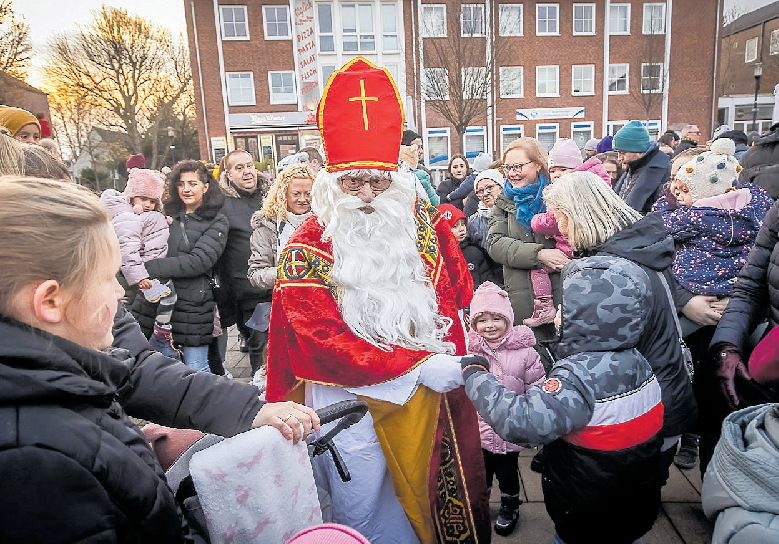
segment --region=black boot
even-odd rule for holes
[[[681,438],[681,445],[674,458],[674,464],[681,469],[689,470],[693,468],[697,460],[698,454],[699,435],[688,433],[684,433]]]
[[[501,536],[508,536],[514,531],[518,522],[519,508],[521,501],[518,495],[509,496],[501,495],[501,505],[498,516],[494,526],[494,531]]]

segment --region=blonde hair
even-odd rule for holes
[[[566,174],[544,189],[543,196],[546,205],[564,215],[568,221],[568,241],[573,250],[584,250],[596,247],[621,230],[637,221],[643,216],[629,206],[598,176],[589,172],[579,171]]]
[[[0,127],[0,175],[13,175],[20,176],[24,175],[24,167],[25,157],[19,143],[11,136],[9,131],[4,127]]]
[[[79,299],[86,293],[90,284],[89,278],[95,273],[96,261],[106,254],[106,234],[111,231],[108,212],[100,203],[98,197],[82,186],[57,180],[5,176],[0,178],[0,201],[4,204],[0,209],[0,287],[0,313],[10,315],[14,310],[15,297],[24,287],[48,280],[55,280]]]
[[[286,220],[287,216],[287,191],[291,180],[297,178],[310,179],[313,181],[315,176],[311,169],[305,164],[295,164],[287,167],[283,170],[281,176],[272,184],[270,189],[263,200],[262,214],[269,219],[282,220]]]
[[[520,149],[524,151],[530,161],[542,167],[543,173],[548,173],[548,154],[539,141],[531,137],[520,137],[509,144],[503,154],[502,161],[505,164],[508,152],[515,149]]]

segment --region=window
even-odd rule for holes
[[[226,6],[220,6],[222,29],[222,39],[227,40],[249,40],[249,32],[247,22],[247,10],[246,6]]]
[[[373,26],[373,5],[369,4],[341,4],[342,47],[344,52],[373,52],[376,50],[375,43],[375,36]]]
[[[647,130],[651,139],[657,139],[661,124],[660,120],[652,120],[648,121],[641,121],[642,124]],[[617,121],[607,121],[607,133],[613,136],[622,128],[630,122],[627,120],[621,120]]]
[[[464,145],[465,155],[467,159],[473,159],[480,153],[486,151],[486,127],[467,127],[464,137],[465,140]]]
[[[320,67],[320,71],[322,78],[322,89],[329,79],[331,74],[336,70],[336,65],[323,65]]]
[[[256,105],[253,78],[253,72],[226,72],[227,80],[228,102],[230,106],[245,105]]]
[[[317,3],[316,7],[319,43],[319,51],[323,53],[330,52],[335,52],[335,40],[333,30],[333,23],[332,4]]]
[[[559,4],[536,4],[536,35],[559,35]]]
[[[548,152],[549,152],[558,138],[559,128],[559,124],[538,124],[536,127],[536,138],[546,150]]]
[[[398,87],[400,87],[399,74],[399,67],[398,63],[385,63],[385,68],[389,71],[392,78]]]
[[[595,25],[594,21],[595,17],[595,4],[573,4],[573,35],[595,35]]]
[[[446,20],[446,4],[422,4],[422,37],[447,37]]]
[[[609,64],[609,71],[608,88],[610,94],[627,94],[629,89],[628,82],[629,64]]]
[[[613,35],[630,35],[630,26],[631,4],[611,4],[609,16],[609,33]]]
[[[590,95],[595,94],[594,91],[595,65],[572,65],[572,95]]]
[[[523,97],[523,67],[518,66],[499,67],[500,87],[500,98],[519,98]]]
[[[443,169],[447,168],[449,160],[450,139],[448,128],[440,128],[434,129],[432,128],[427,130],[427,141],[424,146],[424,150],[427,156],[427,164],[432,168],[439,168]]]
[[[559,66],[536,66],[536,97],[554,97],[559,96]]]
[[[263,6],[265,40],[291,39],[291,34],[289,25],[288,6]]]
[[[499,4],[499,36],[523,36],[523,8],[522,4]]]
[[[465,37],[474,36],[485,36],[484,4],[462,4],[461,9],[461,36]]]
[[[382,28],[382,51],[387,52],[395,52],[399,51],[399,44],[397,26],[397,8],[396,4],[381,4]]]
[[[422,90],[427,100],[449,100],[449,80],[446,68],[424,68],[424,82]]]
[[[588,122],[586,123],[572,123],[571,130],[571,139],[576,143],[580,150],[583,150],[586,143],[589,139],[593,138],[593,123]]]
[[[758,38],[756,37],[745,41],[745,63],[753,62],[757,60],[758,44]]]
[[[523,136],[524,131],[522,125],[507,125],[500,127],[501,149],[501,154],[505,152],[510,143],[519,138]]]
[[[295,76],[293,71],[270,71],[268,74],[270,90],[270,104],[293,104],[297,103],[297,98],[295,86]]]
[[[769,54],[774,55],[779,54],[779,30],[772,30],[770,37]]]
[[[486,67],[466,67],[462,69],[463,97],[467,99],[486,99],[486,94],[489,88],[489,84],[486,73]]]
[[[620,121],[611,121],[607,122],[607,129],[608,135],[614,136],[619,130],[630,122],[627,120],[622,120]]]
[[[663,63],[642,63],[641,68],[641,93],[661,93],[663,90]]]
[[[657,4],[653,3],[644,3],[643,20],[643,34],[665,34],[665,4],[661,3]]]

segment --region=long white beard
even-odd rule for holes
[[[415,350],[454,353],[455,345],[442,340],[453,322],[439,314],[435,290],[425,272],[416,244],[416,225],[413,213],[414,195],[413,180],[405,179],[404,174],[392,173],[393,182],[389,189],[374,199],[370,205],[375,211],[369,215],[359,209],[367,205],[357,197],[343,193],[337,183],[337,177],[344,174],[321,172],[314,185],[312,208],[325,227],[323,239],[332,238],[334,265],[330,275],[338,288],[340,311],[345,322],[357,336],[384,350],[399,346]]]

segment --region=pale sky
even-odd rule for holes
[[[40,75],[37,69],[44,62],[45,45],[50,36],[55,33],[72,31],[76,29],[78,24],[88,23],[92,18],[91,12],[100,8],[103,4],[116,7],[121,7],[151,20],[159,25],[169,27],[174,35],[187,31],[184,16],[184,0],[14,0],[14,6],[18,14],[23,15],[30,25],[31,39],[34,51],[29,81],[34,85],[40,85]],[[777,0],[724,0],[724,12],[733,6],[738,6],[750,11],[771,3]]]

